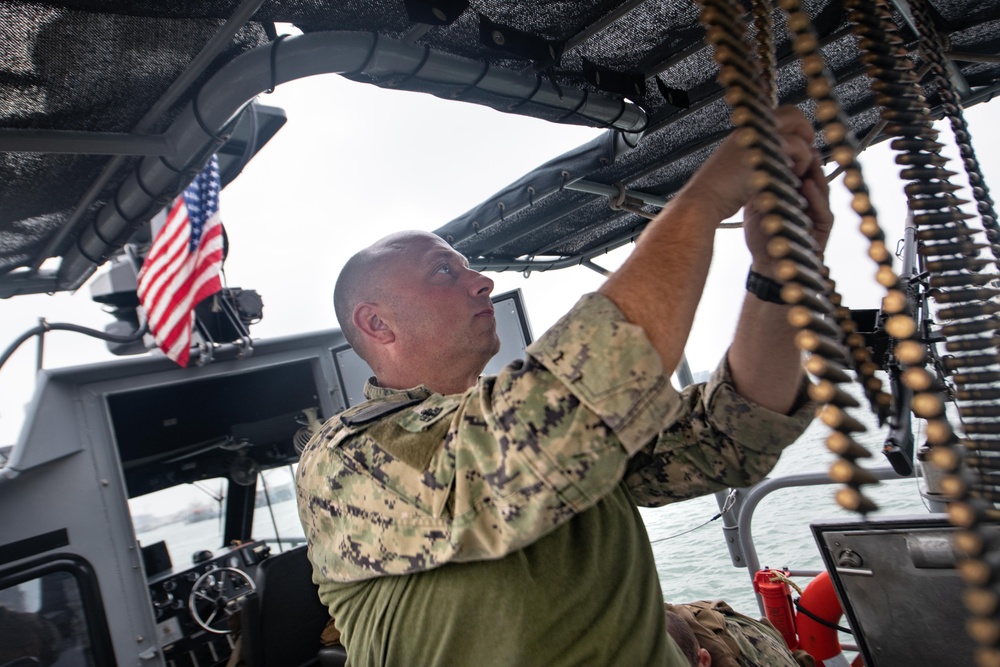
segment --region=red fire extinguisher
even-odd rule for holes
[[[789,577],[790,572],[782,570],[772,570],[766,568],[755,573],[753,584],[754,589],[762,598],[766,617],[781,634],[790,650],[796,650],[799,646],[795,623],[795,617],[789,584],[772,575],[778,574],[781,579]]]

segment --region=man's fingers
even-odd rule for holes
[[[806,211],[813,223],[812,234],[822,251],[825,247],[833,225],[833,215],[830,208],[825,180],[821,177],[818,181],[811,177],[803,181],[801,193],[806,200],[808,205]]]
[[[807,177],[815,181],[819,187],[822,194],[828,198],[830,189],[829,183],[823,170],[819,158],[818,153],[814,150],[814,158],[807,173]]]
[[[815,132],[813,126],[803,113],[795,105],[787,105],[775,109],[775,118],[777,122],[779,132],[792,136],[797,136],[811,145],[815,137]]]

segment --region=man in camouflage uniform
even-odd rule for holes
[[[736,612],[725,601],[701,601],[679,605],[665,604],[668,632],[677,642],[692,667],[815,667],[815,660],[803,650],[791,651],[776,628],[767,619],[757,620]]]
[[[314,436],[302,454],[297,481],[299,509],[320,594],[341,632],[351,665],[539,665],[683,665],[684,657],[664,629],[664,610],[653,555],[636,505],[656,506],[760,480],[811,419],[798,357],[783,305],[748,296],[728,355],[708,383],[676,393],[669,378],[681,357],[706,278],[716,227],[751,198],[751,174],[738,141],[726,140],[658,218],[647,227],[628,261],[594,294],[584,296],[571,312],[528,348],[526,359],[510,364],[497,377],[479,377],[499,346],[490,298],[493,281],[469,268],[465,258],[436,236],[415,231],[393,235],[360,252],[344,266],[333,299],[344,335],[376,373],[364,391],[370,400],[333,418]],[[801,178],[821,247],[832,223],[810,123],[793,108],[779,113],[785,150]],[[749,215],[745,233],[756,273],[773,276],[757,215]]]

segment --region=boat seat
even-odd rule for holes
[[[343,647],[323,647],[320,643],[320,636],[330,617],[327,608],[320,602],[317,587],[311,580],[312,570],[304,545],[285,552],[269,556],[257,567],[256,590],[245,599],[242,611],[242,657],[248,667],[343,667],[346,663],[346,653]]]

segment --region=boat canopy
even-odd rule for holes
[[[634,239],[652,213],[674,194],[729,128],[728,110],[695,2],[667,0],[584,0],[554,3],[502,0],[271,0],[163,2],[123,0],[63,0],[55,4],[7,0],[0,11],[0,296],[76,289],[127,243],[149,241],[149,219],[186,186],[213,152],[221,155],[224,182],[231,179],[285,120],[282,113],[254,102],[257,95],[291,79],[329,72],[388,88],[419,91],[552,121],[608,128],[608,134],[539,168],[437,231],[480,268],[542,270],[575,264]],[[1000,85],[1000,4],[975,0],[931,0],[931,15],[946,41],[951,72],[966,106],[990,98]],[[879,112],[841,1],[809,0],[803,3],[818,32],[827,64],[837,81],[836,93],[858,137],[878,142]],[[775,13],[778,98],[812,109],[779,11]],[[919,73],[925,64],[907,0],[892,0],[895,23]],[[942,103],[930,78],[923,87],[935,114]],[[292,24],[303,33],[281,38],[275,24]]]

